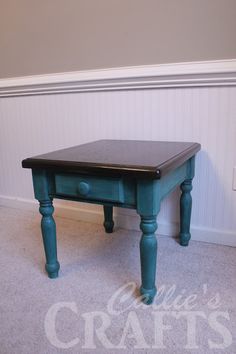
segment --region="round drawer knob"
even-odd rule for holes
[[[88,183],[84,182],[80,182],[78,188],[80,194],[84,196],[85,196],[89,193],[90,187]]]

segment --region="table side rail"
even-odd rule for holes
[[[192,178],[194,174],[194,156],[187,161],[176,169],[170,172],[164,176],[159,180],[157,180],[155,184],[156,194],[160,200],[162,200],[168,195],[179,185],[186,179],[188,178]]]

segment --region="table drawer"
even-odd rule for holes
[[[124,193],[122,179],[118,178],[113,178],[95,177],[83,175],[71,174],[57,174],[55,177],[55,186],[57,195],[77,197],[77,198],[91,200],[100,200],[117,202],[124,203]]]

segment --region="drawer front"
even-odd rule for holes
[[[116,178],[103,178],[71,174],[72,175],[62,174],[56,174],[55,179],[56,194],[58,195],[76,197],[81,199],[94,200],[100,200],[117,202],[124,203],[124,193],[122,179]]]

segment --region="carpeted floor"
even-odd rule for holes
[[[116,292],[130,282],[140,285],[139,245],[140,233],[118,229],[112,234],[105,234],[102,225],[98,225],[57,218],[58,244],[58,257],[61,265],[60,278],[49,280],[44,271],[44,258],[39,223],[41,218],[32,212],[10,208],[0,207],[0,354],[95,353],[194,353],[236,353],[236,248],[226,247],[191,241],[189,248],[182,248],[173,238],[159,237],[157,284],[160,294],[153,306],[140,306],[137,290],[128,297],[128,290],[132,285],[127,286],[127,290]]]

